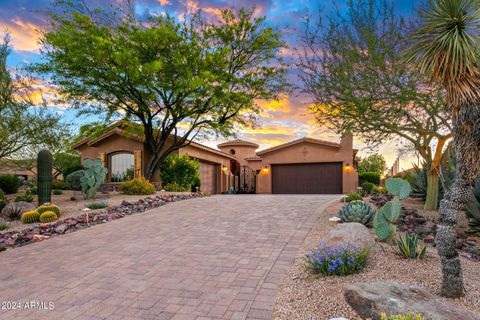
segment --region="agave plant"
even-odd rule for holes
[[[356,222],[361,223],[368,226],[372,225],[375,214],[375,210],[368,204],[360,200],[356,200],[349,203],[343,206],[337,215],[343,222]]]
[[[405,235],[399,237],[396,242],[397,246],[395,250],[397,254],[405,258],[414,259],[424,259],[426,252],[426,246],[421,240],[420,242],[416,234],[411,235],[407,233],[403,234]]]

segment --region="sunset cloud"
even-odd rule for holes
[[[4,25],[4,29],[10,34],[12,42],[13,49],[19,51],[29,51],[38,52],[40,47],[39,43],[39,39],[41,35],[41,32],[38,26],[30,22],[22,20],[21,18],[14,18],[2,24]]]

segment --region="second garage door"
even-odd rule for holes
[[[217,190],[217,183],[216,185],[218,167],[217,165],[203,162],[200,162],[199,175],[200,180],[201,184],[200,190],[203,192],[206,192],[210,194],[215,194]]]
[[[272,193],[277,194],[338,194],[342,193],[342,163],[304,163],[300,164],[278,164],[272,165]]]

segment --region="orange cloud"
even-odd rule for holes
[[[19,18],[14,18],[6,23],[6,29],[10,34],[12,42],[13,48],[20,51],[39,51],[39,40],[41,33],[38,26],[33,24],[29,22],[24,21]]]
[[[206,7],[208,8],[202,8],[203,11],[209,14],[216,16],[217,18],[221,18],[222,16],[222,10],[217,8]]]
[[[158,0],[158,3],[159,1],[160,5],[164,6],[169,5],[172,3],[168,0]]]

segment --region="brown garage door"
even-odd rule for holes
[[[208,192],[206,193],[215,194],[216,192],[217,170],[217,166],[218,165],[201,162],[200,161],[199,176],[201,184],[200,190],[203,192]]]
[[[272,193],[277,194],[338,194],[342,193],[342,163],[305,163],[301,164],[280,164],[272,165]]]

